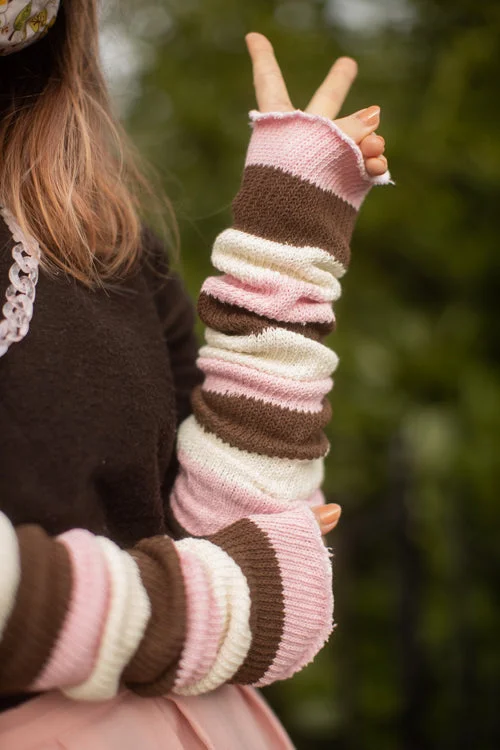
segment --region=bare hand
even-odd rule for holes
[[[246,42],[252,61],[255,91],[258,105],[261,112],[278,111],[286,112],[295,110],[290,100],[286,85],[270,41],[260,33],[253,32],[246,35]],[[362,110],[350,116],[334,120],[337,125],[358,144],[363,155],[367,172],[372,176],[380,175],[387,171],[387,159],[383,155],[385,148],[385,140],[374,132],[380,123],[380,107],[375,105]],[[335,62],[323,82],[314,94],[305,111],[314,114],[323,116],[333,120],[338,114],[357,75],[357,64],[352,58],[342,57]]]

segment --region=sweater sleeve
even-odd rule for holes
[[[168,352],[175,390],[177,422],[177,426],[192,412],[191,395],[195,386],[201,383],[203,376],[196,363],[199,346],[194,329],[195,317],[194,306],[179,275],[171,270],[169,259],[164,244],[153,231],[144,227],[142,241],[146,256],[145,271],[150,285]]]
[[[130,550],[122,550],[109,540],[76,529],[52,540],[36,526],[15,527],[0,513],[0,693],[59,688],[75,699],[101,700],[114,696],[122,684],[143,695],[204,693],[228,681],[261,686],[290,676],[312,660],[331,632],[333,608],[330,556],[309,505],[319,500],[327,442],[323,432],[329,413],[326,399],[337,357],[321,342],[334,325],[332,303],[340,293],[339,281],[349,262],[349,241],[358,207],[373,182],[365,174],[359,149],[327,120],[299,113],[252,115],[253,131],[241,188],[234,203],[234,226],[216,238],[213,264],[222,274],[204,282],[198,309],[208,329],[198,364],[206,379],[193,390],[193,413],[182,422],[178,436],[179,472],[169,500],[178,541],[162,536],[144,540]]]

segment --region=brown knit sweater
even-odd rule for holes
[[[27,341],[13,347],[0,361],[0,507],[15,525],[36,522],[55,535],[76,526],[110,537],[124,546],[133,545],[138,539],[166,532],[164,505],[174,477],[174,446],[176,426],[190,413],[190,391],[202,378],[195,364],[197,347],[193,330],[194,309],[178,277],[163,278],[167,268],[164,251],[151,232],[144,232],[145,261],[137,273],[113,291],[89,291],[76,282],[63,276],[54,279],[42,274],[37,286],[36,321],[31,327]],[[13,240],[0,218],[0,279],[8,280]]]

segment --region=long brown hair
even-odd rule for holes
[[[23,230],[37,238],[41,245],[44,265],[47,271],[63,270],[90,287],[123,277],[135,266],[141,251],[141,219],[143,206],[172,210],[146,178],[139,158],[112,112],[99,62],[97,0],[63,0],[55,25],[46,37],[22,51],[0,59],[0,202],[12,211]],[[173,220],[173,237],[177,236]]]

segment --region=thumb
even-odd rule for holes
[[[342,511],[341,507],[337,504],[327,504],[329,505],[317,506],[312,508],[314,514],[319,525],[322,534],[327,534],[337,525]]]

